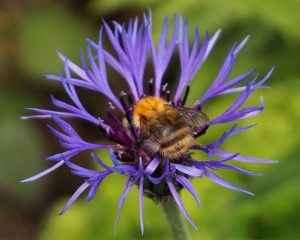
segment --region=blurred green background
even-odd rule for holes
[[[86,37],[96,40],[102,17],[107,20],[127,21],[132,17],[139,16],[151,7],[153,15],[153,35],[158,40],[164,15],[173,18],[174,13],[180,13],[189,20],[191,33],[195,26],[199,26],[202,34],[208,29],[211,34],[219,28],[223,29],[221,37],[204,66],[194,79],[189,104],[196,100],[213,80],[227,52],[235,40],[241,41],[248,33],[252,37],[238,57],[232,77],[254,67],[263,75],[275,64],[276,70],[268,83],[272,90],[260,89],[249,99],[248,104],[258,104],[260,95],[264,95],[266,110],[259,116],[241,121],[240,126],[252,123],[259,123],[254,129],[230,139],[222,146],[226,149],[246,155],[279,160],[275,165],[242,164],[246,168],[263,173],[263,177],[250,177],[231,172],[219,172],[227,179],[254,192],[256,196],[249,196],[220,187],[205,179],[193,181],[198,191],[202,204],[200,209],[186,191],[182,191],[182,197],[188,211],[199,227],[197,232],[189,226],[193,239],[300,239],[300,174],[299,124],[300,110],[300,60],[300,0],[235,1],[229,0],[145,1],[131,0],[127,1],[113,0],[108,1],[96,0],[55,0],[1,0],[0,5],[0,174],[0,239],[141,239],[139,227],[137,188],[128,195],[116,235],[112,232],[117,210],[117,201],[123,189],[125,178],[115,175],[107,177],[95,198],[88,204],[82,196],[63,217],[56,216],[81,181],[63,168],[34,183],[20,185],[19,181],[51,166],[42,159],[61,150],[56,140],[49,132],[44,121],[21,121],[19,117],[28,114],[23,107],[31,106],[51,108],[49,97],[51,92],[64,99],[64,95],[60,85],[43,79],[42,74],[59,74],[63,67],[55,53],[58,49],[80,64],[80,49],[86,49]],[[169,230],[160,207],[149,200],[145,200],[145,233],[143,239],[170,239]],[[212,117],[224,110],[232,100],[233,96],[214,100],[204,106],[205,112]],[[99,133],[91,132],[88,125],[79,121],[73,121],[80,133],[95,141],[104,141]],[[210,129],[202,141],[206,143],[218,137],[230,125],[222,125]],[[92,104],[87,108],[105,112],[106,105],[99,100],[99,105]],[[98,97],[83,91],[86,102],[94,103]],[[175,62],[168,76],[178,77],[178,66]],[[117,85],[121,80],[115,77],[112,85]],[[82,154],[77,161],[90,163],[81,159],[87,156]]]

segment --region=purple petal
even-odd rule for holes
[[[210,41],[209,38],[209,34],[210,33],[206,32],[205,37],[200,50],[196,56],[195,55],[195,59],[191,58],[193,57],[191,54],[190,59],[190,68],[188,76],[189,79],[187,83],[186,81],[186,85],[191,81],[194,76],[200,69],[205,60],[205,56],[207,52],[208,45]]]
[[[238,187],[224,180],[224,179],[209,171],[206,171],[205,175],[211,180],[220,185],[226,188],[228,188],[239,191],[246,193],[250,195],[254,195],[254,194],[244,189]]]
[[[77,199],[90,185],[89,183],[85,182],[75,191],[75,192],[68,201],[61,212],[58,214],[60,215],[64,214]]]
[[[188,25],[186,21],[184,24],[184,29],[182,34],[182,19],[180,19],[180,29],[181,33],[178,34],[184,36],[180,39],[179,48],[181,71],[180,77],[175,95],[173,102],[177,103],[183,90],[185,86],[189,84],[189,83],[196,73],[200,68],[204,62],[208,53],[209,35],[207,31],[200,50],[196,51],[199,39],[198,31],[195,32],[194,42],[191,54],[189,56],[188,37]]]
[[[236,124],[231,127],[231,128],[228,132],[224,132],[222,136],[219,139],[212,143],[205,145],[209,148],[216,148],[222,144],[225,140],[231,136],[233,136],[237,134],[247,130],[257,125],[255,124],[250,125],[237,129],[236,130],[237,124]]]
[[[146,175],[150,175],[156,170],[160,163],[160,159],[157,157],[155,157],[148,165],[145,170],[145,173]]]
[[[109,148],[109,151],[110,157],[114,165],[114,166],[118,166],[119,164],[118,159],[116,157],[112,148]]]
[[[248,83],[246,88],[244,92],[242,92],[239,96],[234,102],[224,113],[224,114],[228,113],[232,113],[238,109],[240,108],[240,107],[245,101],[249,96],[251,93],[251,85],[252,84]]]
[[[200,206],[200,201],[198,197],[197,193],[195,189],[188,179],[183,176],[177,175],[176,177],[176,181],[178,182],[185,188],[189,191],[196,201],[198,206],[199,208]]]
[[[63,166],[64,161],[62,161],[64,160],[60,161],[51,167],[38,174],[26,179],[25,179],[20,182],[24,183],[27,182],[34,181],[46,175],[60,167],[62,164]]]
[[[183,173],[193,177],[197,177],[199,178],[203,176],[203,170],[192,167],[187,166],[179,164],[172,164],[176,169],[177,170]]]
[[[32,115],[30,116],[23,116],[19,117],[23,120],[27,120],[38,119],[47,119],[51,118],[51,115]]]
[[[69,140],[69,142],[73,140],[72,137],[66,135],[53,128],[52,126],[48,125],[47,126],[53,134],[61,140],[66,141],[64,142],[68,142]]]
[[[142,177],[140,178],[139,189],[139,199],[140,215],[140,220],[141,232],[142,236],[144,232],[144,221],[143,223],[144,215],[144,209],[143,192],[143,188],[144,178]]]
[[[96,183],[94,183],[90,189],[90,190],[87,197],[87,201],[90,201],[95,195],[97,191],[98,190],[101,183],[104,178],[103,179],[99,179]]]
[[[80,79],[71,77],[73,78],[71,78],[65,79],[65,82],[72,85],[77,86],[88,89],[93,91],[97,91],[97,90],[93,84],[89,82],[86,82]],[[49,74],[45,74],[44,76],[46,79],[55,81],[62,82],[62,77],[60,76]]]
[[[62,117],[72,117],[70,118],[78,117],[78,114],[64,112],[49,110],[42,109],[36,108],[26,108],[27,110],[34,111],[42,115],[26,116],[21,118],[27,120],[25,119],[40,118],[51,118],[51,117],[56,115]]]
[[[251,157],[248,157],[239,155],[233,158],[233,159],[237,161],[246,162],[266,163],[277,163],[278,161],[271,160],[267,159]],[[211,154],[214,154],[218,156],[226,157],[232,155],[232,153],[222,150],[217,149],[213,149],[211,152]]]
[[[92,170],[85,168],[73,163],[70,161],[66,159],[64,160],[66,165],[74,171],[76,171],[76,172],[84,174],[86,177],[90,177],[93,176],[98,173],[98,171]]]
[[[53,104],[58,108],[59,108],[72,112],[78,112],[78,109],[71,105],[57,99],[52,95],[51,94],[51,99]]]
[[[222,84],[227,78],[231,71],[232,70],[235,59],[233,52],[235,48],[235,44],[231,49],[227,55],[223,64],[219,71],[218,75],[217,76],[212,84],[202,97],[194,104],[193,108],[197,108],[199,106],[208,99],[214,96],[214,94]]]
[[[131,185],[130,178],[132,176],[128,176],[126,180],[124,192],[122,194],[118,204],[119,209],[117,217],[115,221],[114,230],[115,233],[116,231],[118,222],[120,218],[124,203],[124,202],[129,190],[133,185]]]
[[[99,188],[100,185],[105,178],[107,176],[112,172],[107,171],[106,173],[102,174],[101,178],[100,178],[94,183],[93,184],[89,192],[87,199],[89,201],[93,198]]]
[[[191,52],[190,57],[192,59],[194,59],[198,50],[199,46],[200,37],[199,28],[196,28],[195,31],[194,41],[193,43]]]
[[[177,192],[175,187],[170,178],[167,178],[166,180],[169,188],[174,199],[179,208],[184,215],[185,217],[196,230],[197,228],[197,227],[188,214],[185,209],[178,193]]]
[[[163,175],[159,177],[152,177],[148,175],[147,176],[148,178],[152,183],[157,185],[158,184],[165,178],[165,175]]]
[[[118,203],[118,207],[121,208],[123,205],[126,197],[131,188],[133,187],[137,180],[132,180],[134,181],[130,181],[126,187],[120,198]]]
[[[248,36],[246,36],[243,40],[236,48],[233,53],[235,56],[237,55],[247,42],[249,40],[250,36],[249,34]]]
[[[88,77],[84,71],[79,67],[71,61],[64,55],[58,51],[57,53],[61,60],[66,63],[66,59],[68,59],[67,64],[68,67],[75,73],[83,79],[87,81],[90,81]]]
[[[242,117],[242,119],[254,116],[258,114],[264,110],[264,103],[263,96],[260,97],[261,106],[259,107],[252,107],[254,108],[250,109],[250,112],[248,109],[250,108],[245,108],[239,112],[245,111],[247,111],[250,113],[248,113]]]
[[[256,88],[259,87],[261,87],[268,79],[272,74],[274,72],[275,68],[275,66],[273,66],[265,76],[265,77],[256,84]]]
[[[240,75],[231,80],[228,81],[222,85],[218,91],[216,91],[215,95],[217,96],[221,95],[235,92],[239,92],[244,91],[246,87],[236,88],[236,90],[232,89],[230,89],[231,87],[236,85],[243,81],[253,74],[256,70],[254,69],[252,69]]]
[[[127,57],[120,45],[117,39],[114,35],[111,29],[105,21],[103,21],[103,26],[104,24],[105,31],[108,37],[110,42],[114,49],[118,54],[126,63],[128,65],[130,64],[127,59]]]
[[[72,126],[65,121],[55,116],[52,117],[52,118],[66,133],[70,136],[75,137],[81,139],[79,135],[77,133]]]
[[[92,152],[90,153],[93,159],[101,166],[105,169],[112,171],[114,170],[112,170],[113,168],[107,165],[102,161],[100,159],[95,153]]]
[[[232,170],[248,175],[257,176],[261,176],[262,174],[249,171],[239,167],[230,165],[228,164],[216,164],[216,167],[219,168],[226,168]]]
[[[202,171],[204,171],[204,167],[212,167],[224,162],[228,161],[232,159],[238,155],[239,155],[238,152],[237,154],[233,154],[223,158],[215,160],[205,161],[194,160],[192,159],[188,159],[187,163],[194,165],[194,166]]]
[[[236,154],[232,154],[220,159],[207,161],[204,163],[210,163],[208,164],[213,163],[223,163],[233,159],[237,157],[238,155],[239,157],[239,153],[234,153]]]
[[[109,65],[113,68],[125,79],[127,83],[129,88],[130,88],[136,102],[139,98],[139,97],[136,86],[135,85],[132,76],[128,70],[120,63],[110,54],[108,52],[104,52],[104,55],[106,60]]]
[[[204,57],[204,61],[207,58],[213,48],[215,44],[218,39],[221,32],[221,28],[220,30],[219,28],[210,40],[207,47],[206,53]]]
[[[132,175],[136,174],[137,170],[136,168],[135,170],[135,167],[128,165],[124,164],[120,164],[113,169],[121,174],[123,174],[127,173],[131,175]]]
[[[56,161],[64,159],[69,159],[74,156],[80,152],[84,151],[86,149],[74,149],[70,150],[60,153],[55,154],[46,158],[46,160],[52,161]]]

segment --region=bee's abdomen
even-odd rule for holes
[[[161,144],[159,150],[159,154],[166,158],[171,159],[175,159],[180,157],[184,154],[189,150],[191,146],[195,145],[197,143],[195,139],[193,137],[191,133],[191,131],[189,127],[184,127],[179,129],[178,129],[167,134],[161,139]]]

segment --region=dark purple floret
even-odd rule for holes
[[[248,194],[252,193],[228,182],[216,174],[214,170],[223,169],[229,169],[243,174],[257,176],[257,174],[233,165],[234,161],[264,163],[272,163],[276,161],[244,156],[237,153],[228,152],[220,148],[223,142],[232,136],[252,128],[255,124],[239,128],[235,124],[218,139],[211,143],[199,144],[192,147],[191,151],[201,151],[210,158],[218,157],[212,160],[193,159],[189,151],[177,159],[165,159],[158,154],[150,155],[140,143],[141,130],[133,124],[133,111],[136,103],[144,96],[157,96],[175,107],[185,107],[190,90],[189,83],[197,73],[209,55],[220,34],[220,30],[211,36],[207,31],[201,41],[199,29],[195,29],[192,46],[189,46],[188,21],[179,16],[174,16],[174,28],[168,40],[168,18],[165,18],[157,47],[154,42],[152,36],[152,22],[151,15],[145,16],[140,24],[136,18],[127,25],[114,22],[112,26],[104,21],[99,33],[99,42],[94,42],[88,39],[87,56],[81,52],[81,66],[77,65],[62,54],[57,53],[64,64],[64,70],[62,75],[46,75],[47,79],[56,81],[62,84],[69,99],[68,103],[50,96],[56,110],[50,110],[35,108],[27,108],[37,114],[22,119],[40,118],[52,119],[61,130],[48,126],[51,132],[58,138],[63,151],[48,157],[47,160],[54,162],[52,167],[34,176],[23,181],[24,182],[36,180],[63,165],[67,166],[73,174],[83,179],[83,183],[71,197],[61,212],[62,215],[83,192],[89,189],[87,200],[91,200],[95,195],[105,177],[113,173],[121,174],[126,176],[126,183],[118,204],[119,210],[115,226],[119,220],[125,199],[130,189],[136,185],[139,189],[140,222],[142,234],[144,230],[143,219],[143,199],[145,195],[156,201],[168,196],[172,196],[187,220],[196,228],[193,222],[183,206],[179,193],[183,188],[191,193],[198,205],[201,205],[196,191],[191,183],[191,179],[206,177],[224,187],[244,192]],[[211,99],[224,95],[238,93],[236,100],[222,113],[194,129],[194,137],[197,138],[207,132],[210,126],[217,124],[232,122],[258,114],[264,109],[262,97],[259,106],[243,107],[244,103],[255,90],[262,87],[273,72],[273,67],[261,80],[253,69],[231,79],[229,77],[238,54],[250,37],[246,37],[240,44],[235,43],[230,50],[212,84],[192,107],[196,112]],[[83,88],[97,92],[107,97],[109,108],[106,115],[106,121],[89,113],[81,102],[76,92],[76,88]],[[83,139],[67,121],[71,118],[77,118],[99,127],[113,143],[91,143]],[[175,51],[179,51],[180,72],[177,87],[172,94],[166,85],[162,85],[162,80]],[[113,69],[122,77],[129,88],[130,92],[122,92],[119,97],[109,86],[109,77],[106,70],[108,66]],[[72,162],[74,156],[85,151],[91,152],[92,159],[101,166],[102,170],[93,170],[82,167]],[[93,152],[100,149],[109,150],[111,165],[106,164]],[[153,79],[144,79],[144,74],[147,64],[153,65]],[[105,33],[113,50],[109,51],[103,48],[102,40]]]

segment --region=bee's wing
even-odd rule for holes
[[[193,122],[195,126],[202,126],[206,124],[209,120],[208,115],[203,112],[199,110],[197,111],[190,109],[190,111],[192,111],[193,118]]]
[[[142,130],[141,141],[144,148],[148,153],[153,154],[157,153],[160,147],[160,141],[162,133],[158,128],[154,127],[147,121],[143,118],[141,118],[140,121],[141,128]]]
[[[156,154],[159,150],[160,146],[160,143],[159,143],[153,139],[151,138],[148,139],[143,142],[143,147],[146,151],[148,153],[151,155],[152,155]]]
[[[208,115],[201,111],[202,110],[197,110],[184,107],[173,107],[178,110],[178,112],[182,118],[185,122],[187,124],[193,127],[197,127],[205,125],[209,120]]]

